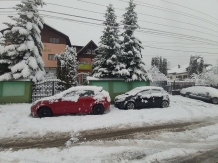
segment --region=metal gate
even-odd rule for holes
[[[32,86],[32,102],[33,102],[42,98],[51,96],[63,91],[71,87],[72,85],[67,84],[64,82],[58,79],[49,79],[51,80],[41,81],[43,82],[34,83]]]

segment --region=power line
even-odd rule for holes
[[[202,14],[214,19],[218,20],[218,19],[207,14],[197,10],[190,8],[189,7],[178,4],[164,0],[160,0],[160,1],[164,1],[164,2],[178,6],[191,10]]]
[[[159,10],[161,10],[169,12],[174,13],[185,16],[198,20],[200,20],[204,22],[206,22],[215,26],[218,26],[216,23],[212,22],[202,18],[198,17],[194,15],[188,14],[183,12],[170,9],[166,8],[165,8],[158,6],[143,2],[137,1],[135,0],[135,2],[141,3],[139,4],[135,3],[135,4],[146,7],[151,6],[148,8],[153,8]],[[129,3],[128,1],[122,0],[118,0],[124,2]],[[147,5],[149,6],[146,6]]]
[[[218,51],[217,53],[203,52],[189,51],[177,50],[171,49],[167,49],[158,47],[150,46],[143,45],[143,47],[146,47],[156,49],[166,50],[171,51],[175,51],[184,52],[188,52],[200,54],[218,54]]]
[[[197,32],[209,35],[214,36],[214,35],[204,32],[191,29],[178,27],[174,26],[166,25],[158,23],[151,22],[142,20],[138,20],[138,22],[143,22],[157,25],[162,26],[174,28],[186,30]],[[60,5],[52,3],[48,3],[46,4],[57,6],[68,8],[72,8],[78,10],[85,11],[93,13],[105,15],[103,14],[105,13],[97,12],[89,10],[82,9],[68,6]],[[214,32],[218,33],[218,31],[215,31],[211,29],[206,28],[207,29]],[[122,18],[123,17],[117,16],[118,18]],[[203,27],[204,28],[205,30],[205,27]]]
[[[211,31],[218,32],[211,29],[206,28],[201,26],[189,23],[181,21],[170,19],[162,17],[151,15],[143,13],[139,13],[138,11],[138,14],[147,16],[156,18],[161,19],[163,19],[176,22],[181,23],[182,23],[193,26],[203,28]],[[90,2],[83,0],[76,0],[78,1],[91,4],[100,6],[107,7],[106,5],[102,5],[97,3]],[[114,6],[115,9],[125,11],[125,9],[115,8]]]

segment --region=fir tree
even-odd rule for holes
[[[162,74],[163,72],[163,68],[162,57],[159,57],[159,70]]]
[[[159,67],[160,61],[158,56],[154,58],[154,64],[159,70],[160,65]]]
[[[76,49],[72,47],[66,46],[66,50],[58,55],[56,55],[57,59],[57,78],[65,82],[66,82],[67,86],[69,87],[73,85],[77,85],[77,75],[78,65]]]
[[[200,75],[203,71],[204,65],[204,61],[203,57],[202,57],[199,64],[198,65],[198,70],[197,70]]]
[[[151,66],[155,66],[155,57],[152,57],[151,64]]]
[[[137,13],[134,11],[136,6],[133,2],[133,0],[130,0],[129,5],[126,9],[126,13],[123,16],[124,20],[122,22],[124,26],[124,32],[122,33],[123,39],[122,45],[123,53],[121,61],[126,64],[126,69],[129,73],[121,76],[127,81],[142,80],[146,80],[146,72],[144,69],[144,65],[146,65],[142,62],[142,58],[141,51],[143,48],[141,41],[134,36],[134,34],[135,30],[139,28],[139,27],[137,23],[138,16],[137,18]]]
[[[198,62],[199,56],[191,56],[190,59],[189,67],[188,76],[191,77],[193,73],[194,74],[197,74],[198,68]]]
[[[114,78],[119,77],[128,73],[125,69],[126,65],[118,61],[120,61],[121,49],[119,37],[118,33],[119,33],[118,27],[118,23],[116,21],[117,18],[112,4],[110,4],[107,8],[105,16],[105,20],[106,19],[103,23],[105,26],[103,33],[101,37],[100,45],[96,51],[97,55],[95,59],[94,60],[92,73],[94,77],[107,78]]]
[[[14,8],[18,11],[18,16],[10,17],[15,23],[14,24],[4,23],[8,26],[8,30],[4,31],[3,35],[1,36],[0,41],[1,45],[4,46],[4,52],[1,54],[0,61],[1,66],[3,66],[5,70],[0,77],[0,81],[2,80],[6,80],[24,78],[28,78],[35,82],[40,81],[44,79],[45,72],[44,67],[44,63],[41,57],[43,53],[40,51],[44,48],[41,40],[40,31],[43,27],[43,20],[39,14],[37,7],[42,6],[45,4],[42,0],[24,0]]]
[[[163,72],[162,73],[167,76],[168,65],[167,64],[167,59],[165,58],[163,58],[163,67],[162,65],[163,69]]]

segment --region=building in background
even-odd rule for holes
[[[83,47],[73,46],[73,45],[71,46],[76,47],[77,51],[77,53],[78,61],[80,62],[78,68],[78,73],[83,73],[78,76],[78,80],[79,84],[86,84],[87,82],[87,75],[92,73],[92,67],[93,59],[94,59],[96,55],[95,50],[98,46],[91,40],[88,44]]]
[[[41,32],[41,36],[44,47],[42,58],[45,64],[45,69],[46,73],[52,73],[56,74],[57,63],[55,55],[65,51],[66,45],[71,46],[71,43],[69,37],[63,33],[46,24],[44,24],[44,27]]]

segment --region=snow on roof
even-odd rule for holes
[[[175,74],[184,73],[188,71],[186,70],[189,66],[189,64],[184,64],[186,65],[181,65],[179,69],[179,66],[177,66],[173,68],[170,70],[168,70],[168,74],[177,73]]]
[[[208,71],[212,69],[213,68],[212,64],[211,66],[207,66],[206,69],[206,71]]]

